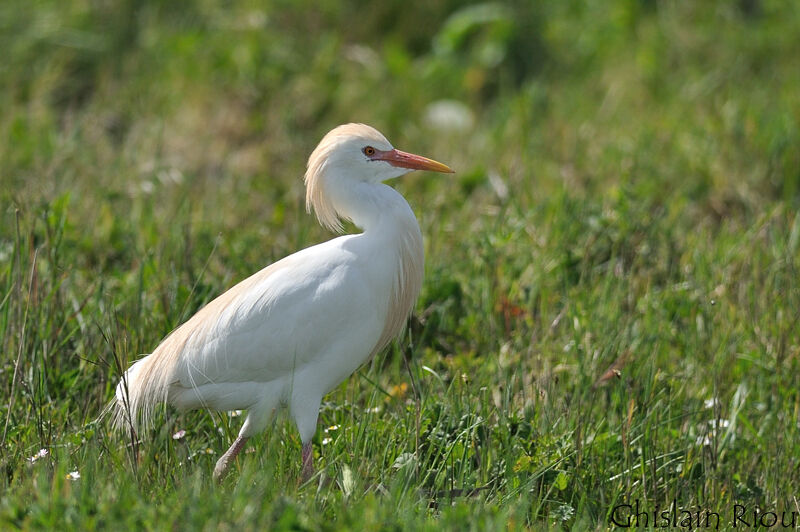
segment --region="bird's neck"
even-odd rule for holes
[[[387,185],[361,182],[356,184],[349,190],[339,190],[332,191],[331,198],[334,208],[340,217],[350,220],[366,234],[373,235],[381,234],[388,238],[410,231],[419,234],[419,227],[417,221],[410,207],[402,195]]]
[[[359,239],[376,253],[370,260],[385,264],[386,268],[377,268],[387,276],[384,281],[389,289],[384,328],[370,356],[374,355],[399,334],[412,310],[421,289],[424,267],[424,250],[421,231],[411,208],[402,196],[388,185],[361,183],[346,196],[332,198],[339,215],[349,219],[364,231]]]

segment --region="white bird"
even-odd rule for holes
[[[396,150],[378,130],[364,124],[345,124],[330,131],[311,154],[305,175],[307,211],[313,208],[320,223],[335,232],[343,232],[342,220],[349,220],[364,232],[342,236],[297,252],[250,276],[209,303],[164,339],[154,351],[129,367],[116,389],[116,423],[148,424],[155,405],[165,402],[181,409],[247,410],[247,416],[235,441],[216,463],[213,478],[220,480],[250,437],[266,428],[278,408],[286,406],[298,429],[302,443],[302,477],[306,481],[314,472],[311,446],[322,398],[398,335],[412,309],[421,288],[424,261],[422,235],[415,216],[403,196],[382,182],[418,169],[452,173],[450,167],[430,159]]]

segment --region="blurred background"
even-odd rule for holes
[[[789,413],[800,389],[797,271],[800,231],[800,3],[776,0],[692,1],[649,0],[464,2],[452,0],[366,2],[321,0],[232,1],[87,0],[53,1],[3,0],[0,4],[0,305],[0,395],[12,398],[4,411],[4,463],[11,469],[41,447],[66,438],[80,448],[119,375],[112,356],[135,358],[222,290],[274,260],[331,236],[305,210],[302,178],[307,157],[326,131],[343,122],[366,122],[383,132],[396,147],[438,159],[456,170],[455,176],[415,173],[394,182],[418,215],[426,242],[426,281],[411,325],[413,356],[476,398],[482,386],[497,391],[488,402],[563,441],[570,457],[583,453],[578,433],[596,421],[615,427],[605,450],[621,462],[577,461],[568,478],[614,490],[625,480],[606,478],[604,467],[630,460],[628,431],[653,436],[651,448],[686,461],[665,483],[690,501],[704,489],[727,494],[791,493],[798,469],[782,459],[799,428]],[[704,454],[709,403],[717,419],[735,408],[755,429],[732,433],[728,476],[681,475],[696,465],[709,467]],[[527,449],[534,436],[519,433],[520,454],[504,458],[509,478],[548,468],[552,458]],[[647,425],[654,404],[694,414]],[[389,355],[386,390],[406,380],[405,368]],[[204,445],[222,448],[225,441],[210,427]],[[758,456],[770,456],[775,476],[767,475]],[[621,371],[607,395],[592,395]]]
[[[428,240],[430,301],[450,295],[461,297],[464,287],[477,282],[465,263],[485,272],[497,266],[496,279],[470,291],[507,314],[503,297],[528,306],[540,286],[563,287],[598,269],[628,268],[638,260],[674,275],[688,250],[687,233],[703,227],[713,236],[723,227],[734,236],[779,207],[787,232],[800,199],[800,18],[797,5],[780,1],[684,2],[640,0],[478,3],[436,0],[413,6],[403,2],[101,1],[36,2],[7,0],[0,5],[0,183],[0,254],[7,262],[21,233],[32,242],[58,235],[61,249],[52,256],[79,290],[139,277],[147,287],[151,269],[174,268],[178,285],[194,285],[202,268],[223,285],[297,248],[329,236],[304,211],[302,177],[307,156],[325,132],[342,122],[359,121],[376,126],[398,147],[440,159],[457,170],[456,176],[412,175],[395,183],[415,209]],[[153,306],[170,306],[174,285]]]
[[[288,208],[292,212],[302,189],[299,180],[307,154],[326,131],[340,123],[357,120],[375,125],[397,144],[438,156],[458,167],[457,184],[415,183],[415,187],[447,191],[446,198],[463,201],[476,189],[499,187],[514,196],[547,193],[558,187],[595,194],[623,185],[659,187],[662,197],[678,188],[713,215],[748,208],[755,199],[796,199],[798,192],[798,8],[779,1],[679,2],[642,0],[480,3],[436,0],[412,7],[401,2],[109,1],[34,2],[7,0],[0,6],[2,107],[0,159],[3,169],[3,201],[48,200],[66,191],[92,196],[97,209],[188,186],[214,189],[212,196],[231,199],[231,189],[252,191],[259,200],[239,208],[258,209],[260,223]],[[237,212],[237,221],[254,220]]]

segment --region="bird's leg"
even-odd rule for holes
[[[313,454],[311,441],[303,444],[302,449],[302,471],[301,482],[305,483],[312,477],[315,471],[313,463]]]
[[[226,475],[231,461],[237,456],[249,438],[248,437],[238,436],[231,446],[218,460],[214,469],[213,476],[215,481],[220,482]]]

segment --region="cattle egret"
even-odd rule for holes
[[[278,407],[287,407],[302,440],[302,477],[305,481],[314,473],[311,444],[322,398],[400,333],[420,291],[423,272],[423,246],[420,228],[410,206],[400,194],[382,182],[417,169],[451,173],[450,167],[430,159],[396,150],[376,129],[362,124],[346,124],[333,129],[324,137],[309,158],[305,178],[307,211],[314,210],[321,225],[336,232],[343,232],[342,220],[349,220],[364,232],[341,236],[290,255],[247,278],[213,300],[164,339],[153,352],[131,365],[116,389],[116,423],[148,424],[154,407],[164,401],[180,409],[247,410],[247,416],[235,441],[216,463],[213,478],[220,480],[250,437],[266,428]]]

